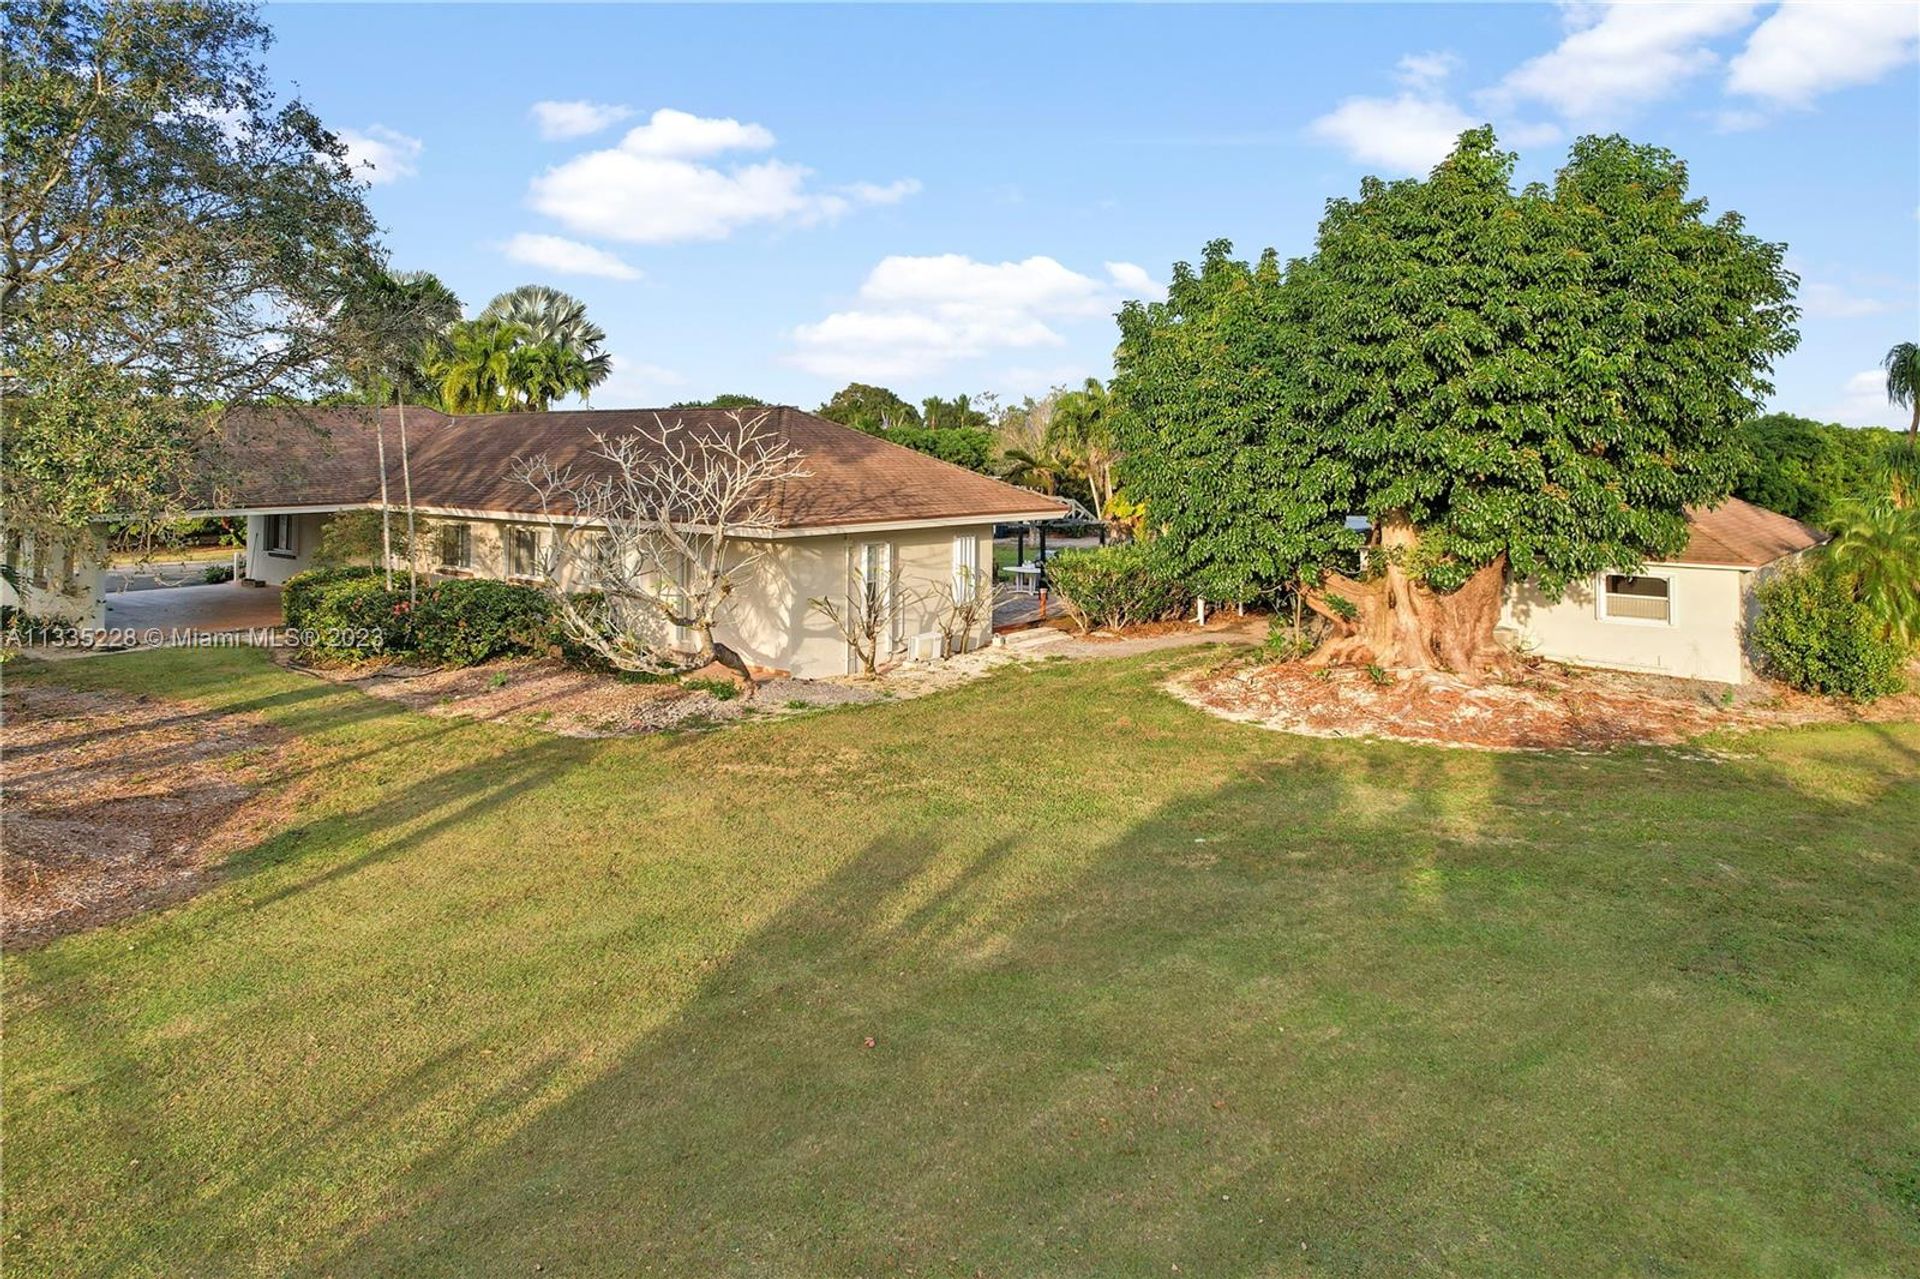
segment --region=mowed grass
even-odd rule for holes
[[[1857,725],[1729,739],[1702,750],[1509,756],[1292,738],[1213,720],[1154,691],[1180,655],[1014,669],[954,693],[666,738],[586,742],[410,713],[226,649],[96,658],[20,677],[115,686],[261,714],[296,735],[283,769],[298,814],[192,904],[6,958],[5,1264],[8,1275],[1171,1275],[1893,1275],[1920,1268],[1920,726]]]

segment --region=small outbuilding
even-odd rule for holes
[[[1712,508],[1689,508],[1690,534],[1686,547],[1671,560],[1650,562],[1632,573],[1608,572],[1571,584],[1559,601],[1550,600],[1530,581],[1509,584],[1500,626],[1519,651],[1566,663],[1729,683],[1753,678],[1744,636],[1756,612],[1754,593],[1759,584],[1826,540],[1827,534],[1782,514],[1733,498]]]

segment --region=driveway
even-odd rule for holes
[[[218,634],[277,628],[284,625],[278,586],[246,587],[233,583],[143,589],[106,594],[106,628],[111,632],[133,632],[132,641],[142,647],[192,642],[186,637],[196,634]]]

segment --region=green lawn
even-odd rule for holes
[[[237,859],[223,885],[182,908],[6,959],[6,1274],[683,1275],[1891,1275],[1920,1269],[1920,726],[1851,726],[1728,740],[1725,759],[1695,751],[1521,756],[1296,739],[1212,720],[1153,691],[1178,655],[1013,669],[961,691],[697,734],[592,743],[418,715],[274,668],[252,651],[201,649],[92,659],[18,677],[94,681],[259,712],[296,734],[286,780],[308,788],[295,825]]]

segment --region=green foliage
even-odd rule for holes
[[[544,651],[554,622],[552,604],[540,589],[527,585],[480,579],[443,581],[422,592],[411,618],[413,647],[421,656],[441,665],[466,666],[509,654]]]
[[[1830,523],[1835,535],[1821,553],[1827,564],[1846,582],[1852,593],[1892,640],[1909,652],[1920,645],[1920,508],[1899,508],[1886,498],[1874,502],[1847,502],[1837,508]]]
[[[519,326],[527,332],[530,346],[543,351],[533,358],[514,387],[526,405],[543,411],[551,400],[570,393],[585,397],[610,376],[612,356],[604,348],[607,333],[587,316],[585,302],[547,285],[527,284],[494,297],[477,318]]]
[[[1733,491],[1736,497],[1820,526],[1843,502],[1877,495],[1887,488],[1886,470],[1905,449],[1896,433],[1875,428],[1847,428],[1781,412],[1760,417],[1743,425],[1738,434],[1743,469]]]
[[[1209,245],[1199,272],[1177,265],[1167,302],[1123,308],[1115,389],[1127,406],[1125,483],[1143,499],[1175,565],[1198,592],[1228,600],[1318,574],[1350,543],[1343,517],[1405,515],[1421,538],[1420,577],[1435,590],[1449,591],[1501,556],[1552,593],[1574,577],[1676,551],[1686,540],[1684,506],[1723,497],[1735,481],[1733,437],[1770,390],[1766,370],[1798,340],[1782,248],[1747,235],[1737,214],[1708,221],[1704,201],[1688,196],[1685,166],[1669,152],[1614,137],[1580,139],[1552,185],[1511,190],[1513,160],[1486,129],[1470,131],[1427,180],[1363,181],[1359,198],[1331,200],[1312,255],[1282,270],[1271,251],[1254,264],[1235,261],[1225,241]]]
[[[1908,435],[1909,448],[1920,447],[1920,343],[1905,341],[1896,344],[1887,351],[1882,360],[1882,367],[1886,374],[1886,393],[1891,404],[1909,409],[1911,414]]]
[[[926,427],[931,430],[965,430],[990,431],[994,425],[995,398],[991,394],[974,397],[963,393],[949,400],[936,396],[927,397],[922,402],[922,416]]]
[[[336,657],[357,658],[409,651],[414,647],[408,594],[404,588],[388,590],[379,570],[362,566],[310,570],[290,578],[283,588],[282,607],[288,628],[299,633],[303,645],[312,651]]]
[[[1135,623],[1160,620],[1180,613],[1191,596],[1148,544],[1127,543],[1108,547],[1065,551],[1047,561],[1046,572],[1052,587],[1062,595],[1085,629],[1096,627],[1119,628]]]
[[[674,403],[670,407],[676,409],[713,409],[726,410],[765,407],[767,402],[756,396],[734,393],[723,393],[703,401],[685,401]]]
[[[0,191],[10,242],[0,294],[0,428],[6,436],[4,520],[9,528],[70,529],[103,512],[126,512],[138,523],[162,520],[184,508],[202,448],[216,437],[222,407],[316,394],[337,382],[354,341],[348,302],[383,269],[363,191],[341,144],[301,101],[275,102],[259,56],[271,36],[251,6],[220,0],[137,3],[132,0],[11,0],[4,7],[5,72],[0,77],[0,128],[5,132]]]
[[[902,427],[921,427],[925,425],[918,409],[887,388],[851,382],[817,410],[819,416],[873,434],[878,434]]]
[[[216,563],[207,566],[204,570],[202,575],[204,584],[221,584],[233,581],[235,577],[235,571],[232,563]]]
[[[983,472],[987,470],[993,456],[994,440],[989,431],[967,428],[932,429],[911,427],[897,427],[883,433],[886,440],[968,469]]]
[[[1749,637],[1764,672],[1806,692],[1840,695],[1864,702],[1899,691],[1905,685],[1901,670],[1907,650],[1888,637],[1867,606],[1860,602],[1843,574],[1821,567],[1788,570],[1763,583],[1756,591],[1758,612]]]
[[[413,542],[409,542],[405,510],[397,509],[390,512],[383,535],[382,511],[376,510],[338,511],[321,523],[319,544],[313,555],[314,562],[324,568],[348,565],[378,565],[383,554],[385,541],[390,540],[394,554],[404,561],[408,558],[410,547],[416,543],[423,548],[433,548],[438,526],[416,516]]]
[[[740,696],[740,687],[731,681],[721,679],[684,679],[680,681],[683,688],[707,693],[720,701],[730,701]]]

